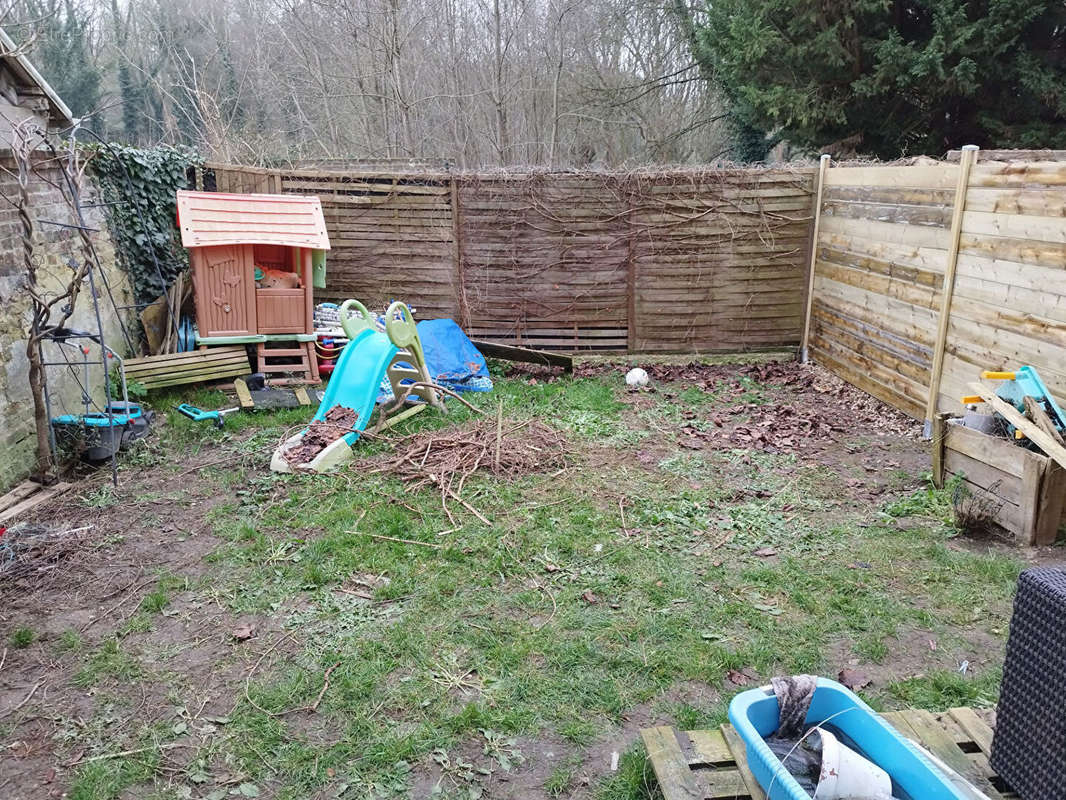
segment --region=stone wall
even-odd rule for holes
[[[20,221],[12,201],[16,201],[19,192],[10,151],[0,150],[0,339],[0,491],[25,477],[32,470],[35,444],[32,401],[29,389],[26,337],[29,321],[29,301],[24,289],[24,272]],[[35,249],[41,290],[57,292],[68,281],[70,259],[82,257],[77,231],[54,223],[75,224],[61,191],[62,173],[57,164],[43,154],[36,159],[30,187],[33,217],[36,225]],[[129,305],[132,295],[125,274],[118,268],[102,209],[95,205],[97,194],[87,177],[81,189],[87,226],[98,229],[91,234],[104,269],[94,277],[105,342],[121,354],[127,354],[122,331],[116,306]],[[72,367],[49,367],[47,372],[53,403],[53,414],[82,412],[83,357],[77,347],[48,345],[44,354],[47,361],[71,361]],[[96,332],[97,324],[88,284],[83,289],[68,327]],[[90,366],[87,386],[93,403],[100,403],[104,395],[99,345],[88,341]]]

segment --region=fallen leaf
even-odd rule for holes
[[[246,782],[239,785],[238,790],[241,796],[254,798],[259,796],[259,788],[254,784]]]
[[[595,604],[599,602],[599,598],[590,590],[586,590],[581,596],[588,604]]]
[[[844,668],[838,674],[838,681],[847,688],[853,691],[857,691],[870,685],[872,681],[865,673],[859,670]]]
[[[766,546],[758,549],[754,551],[754,555],[761,557],[770,557],[776,555],[777,553],[776,549],[770,546]]]
[[[254,627],[251,625],[241,625],[232,630],[231,634],[234,639],[238,641],[245,641],[254,637],[255,633]]]
[[[744,686],[752,684],[752,677],[742,671],[734,670],[729,670],[726,675],[727,679],[736,686]]]

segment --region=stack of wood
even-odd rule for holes
[[[183,308],[190,298],[192,285],[184,273],[180,273],[167,291],[141,312],[140,319],[145,332],[147,355],[171,354],[179,352],[179,329]]]

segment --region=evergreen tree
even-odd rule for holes
[[[1066,4],[1050,0],[708,0],[706,19],[695,38],[694,54],[706,72],[712,74],[746,126],[775,132],[794,143],[817,150],[835,142],[850,141],[860,151],[886,158],[922,153],[935,155],[970,142],[985,147],[1066,148]]]

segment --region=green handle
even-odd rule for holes
[[[374,321],[366,307],[356,299],[347,299],[340,307],[338,312],[341,325],[349,340],[356,338],[364,329],[374,329]],[[348,309],[353,307],[360,312],[361,317],[349,317],[347,313]]]
[[[401,301],[396,301],[391,304],[386,312],[385,319],[386,331],[393,343],[399,348],[408,348],[419,342],[416,326],[410,309]]]

